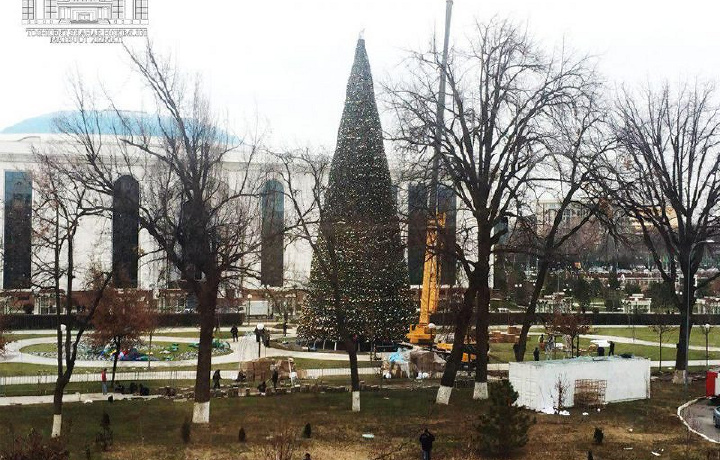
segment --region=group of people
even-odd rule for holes
[[[538,341],[539,345],[534,348],[533,355],[534,361],[540,361],[540,348],[543,348],[546,354],[546,359],[552,351],[556,348],[555,339],[552,334],[548,335],[546,343],[544,339],[544,334],[540,334]],[[609,340],[608,352],[608,356],[613,356],[615,351],[615,342]],[[598,356],[605,356],[605,351],[604,347],[597,347],[597,352]]]
[[[212,378],[213,382],[213,389],[220,389],[221,385],[220,386],[221,377],[220,370],[216,369],[213,374]],[[273,366],[271,377],[271,381],[273,385],[273,389],[277,391],[277,387],[279,380],[279,373],[277,368]],[[258,387],[257,386],[258,391],[261,395],[265,395],[267,391],[267,385],[265,380],[262,380]],[[245,381],[246,377],[242,371],[240,371],[236,380],[238,382]]]

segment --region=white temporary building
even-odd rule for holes
[[[607,357],[581,357],[570,359],[509,363],[509,379],[514,388],[519,394],[517,404],[534,410],[543,411],[558,407],[558,397],[560,385],[564,388],[563,407],[572,407],[575,403],[575,394],[600,391],[603,403],[643,399],[650,398],[650,360],[645,358],[611,356]]]

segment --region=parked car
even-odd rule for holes
[[[720,406],[716,406],[713,410],[713,419],[714,425],[716,428],[720,428]]]

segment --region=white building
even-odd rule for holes
[[[49,313],[54,299],[38,292],[37,283],[33,283],[38,259],[44,257],[33,249],[32,235],[33,225],[33,203],[38,204],[32,173],[40,167],[32,149],[42,151],[67,141],[52,132],[53,114],[24,121],[0,133],[0,188],[3,192],[3,204],[0,208],[0,223],[3,229],[0,245],[3,249],[3,259],[0,265],[0,285],[4,290],[31,291],[35,292],[35,313]],[[75,251],[76,279],[83,281],[92,262],[107,270],[112,266],[114,257],[131,257],[151,253],[157,249],[153,240],[145,231],[140,231],[137,236],[114,241],[112,216],[85,217],[77,234]],[[250,289],[293,290],[307,281],[313,252],[305,241],[286,242],[264,246],[255,265],[260,279],[242,279],[237,283],[243,290]],[[400,184],[396,189],[397,204],[401,215],[411,215],[402,231],[404,236],[414,235],[418,238],[408,238],[407,256],[410,267],[411,284],[421,285],[425,238],[425,219],[413,219],[413,213],[422,214],[426,192],[415,184]],[[292,220],[292,207],[285,196],[279,166],[259,161],[253,165],[255,175],[273,201],[274,217],[286,221]],[[141,258],[131,263],[131,285],[146,290],[166,289],[169,273],[178,278],[177,271],[155,258],[151,261]],[[454,195],[449,192],[441,195],[440,203],[445,212],[448,228],[460,227],[467,216],[457,212]],[[444,285],[462,284],[456,264],[451,261],[444,261],[442,281]],[[242,161],[242,151],[223,164],[230,179],[235,172],[239,178],[243,175],[247,164]],[[299,170],[293,180],[301,195],[310,196],[314,178]],[[144,171],[133,171],[117,181],[127,180],[123,186],[134,187],[140,191]],[[168,310],[183,310],[186,306],[184,299],[173,297],[159,300],[158,305],[168,303]],[[263,223],[258,221],[257,231],[262,232]],[[105,145],[112,144],[111,140],[106,138]]]

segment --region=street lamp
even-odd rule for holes
[[[692,255],[697,246],[704,244],[713,244],[715,241],[711,239],[707,239],[692,244],[688,253],[688,260],[686,278],[687,313],[686,316],[686,333],[685,337],[686,341],[685,348],[685,359],[684,382],[686,393],[688,388],[688,382],[689,374],[688,370],[689,364],[689,347],[690,325],[691,307],[692,309],[690,294],[691,284],[693,276],[691,276],[691,271]]]

